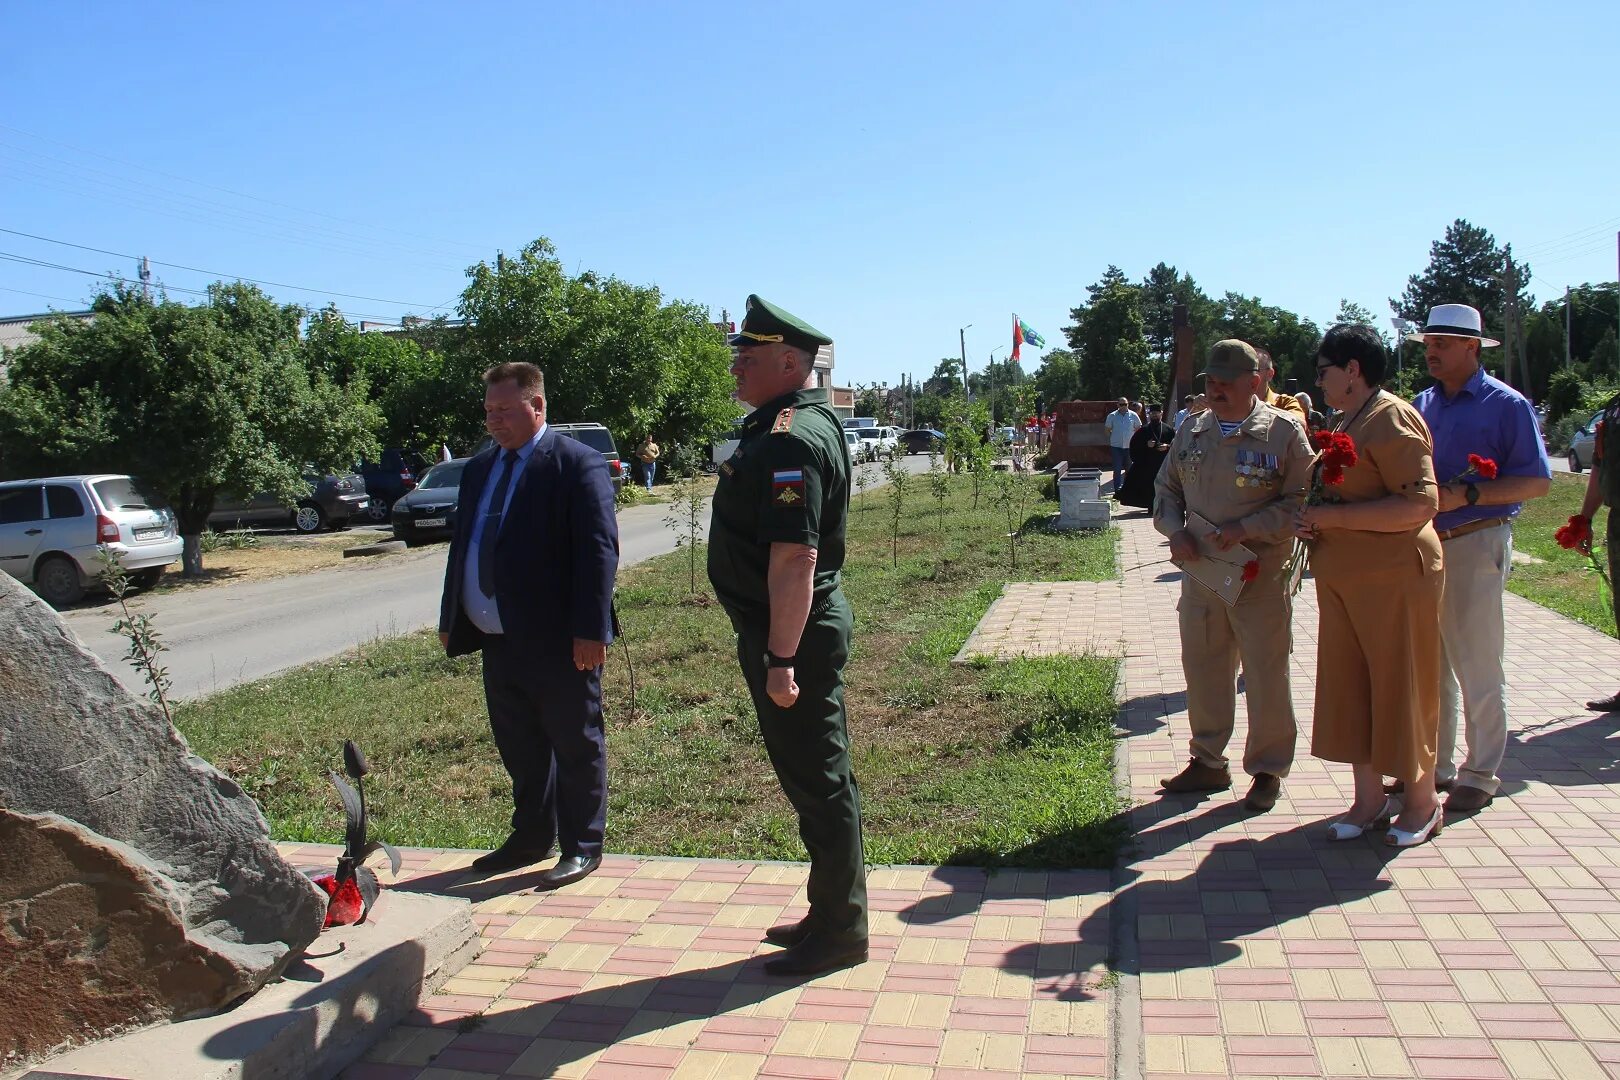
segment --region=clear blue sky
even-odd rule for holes
[[[962,325],[975,368],[1008,339],[1014,310],[1058,346],[1069,311],[1110,262],[1137,278],[1161,258],[1191,273],[1209,293],[1238,290],[1324,322],[1346,296],[1382,314],[1453,218],[1484,226],[1532,262],[1538,299],[1576,283],[1615,279],[1620,180],[1614,68],[1620,6],[1608,0],[1528,7],[1520,3],[1331,4],[654,4],[302,4],[6,5],[7,57],[0,83],[0,227],[318,291],[271,288],[277,298],[320,306],[336,291],[344,311],[388,318],[453,302],[468,264],[547,235],[567,266],[609,272],[736,315],[750,291],[779,302],[837,338],[839,381],[895,380],[955,353]],[[94,283],[82,275],[0,259],[0,314],[81,305]],[[0,251],[89,270],[134,274],[128,260],[0,233]],[[199,289],[210,276],[157,266],[165,284]]]

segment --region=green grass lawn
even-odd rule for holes
[[[1514,548],[1544,561],[1539,564],[1514,564],[1508,580],[1509,590],[1615,637],[1617,631],[1612,608],[1600,595],[1601,583],[1584,555],[1558,547],[1553,534],[1572,515],[1579,512],[1587,482],[1586,475],[1554,474],[1550,495],[1527,503],[1514,525]],[[1600,510],[1593,526],[1599,538],[1598,552],[1601,557],[1607,511]]]
[[[1112,773],[1115,660],[1086,657],[953,666],[950,660],[1006,580],[1107,579],[1115,574],[1115,535],[1049,533],[1033,522],[1056,506],[1032,501],[1012,515],[1029,514],[1015,572],[1009,565],[1007,505],[992,506],[988,491],[974,508],[969,479],[954,478],[943,508],[917,476],[902,512],[897,560],[891,553],[891,503],[884,489],[868,490],[853,507],[845,586],[856,615],[854,651],[846,673],[851,735],[864,802],[870,862],[1108,867],[1123,831]],[[258,798],[278,838],[340,840],[340,812],[323,772],[339,763],[342,739],[356,738],[376,770],[369,785],[376,834],[399,844],[486,848],[505,837],[510,788],[489,734],[476,657],[447,660],[429,632],[374,643],[344,656],[182,706],[176,721],[196,750],[238,779]],[[623,649],[616,643],[604,681],[610,764],[609,849],[617,852],[715,857],[803,859],[793,815],[777,788],[735,660],[734,638],[723,612],[708,599],[699,550],[697,596],[690,591],[688,553],[681,550],[622,572],[617,599],[637,683],[633,704]]]

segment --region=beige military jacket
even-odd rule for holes
[[[1281,563],[1291,549],[1294,514],[1307,493],[1314,452],[1300,423],[1294,416],[1257,400],[1254,409],[1231,437],[1222,438],[1217,415],[1211,409],[1188,419],[1177,433],[1156,481],[1154,523],[1159,532],[1169,537],[1185,527],[1189,510],[1218,526],[1240,521],[1247,535],[1243,543],[1257,554],[1263,564]]]

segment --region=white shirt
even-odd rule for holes
[[[477,501],[465,564],[462,588],[462,606],[470,621],[480,630],[488,634],[500,634],[504,632],[495,598],[484,595],[479,582],[479,551],[485,521],[495,489],[506,466],[504,460],[505,450],[498,447],[495,460]],[[520,476],[548,426],[543,423],[533,438],[525,445],[517,449],[518,460],[512,465],[513,477],[508,483],[501,515],[503,525]]]
[[[1105,425],[1109,434],[1110,446],[1116,448],[1128,448],[1133,435],[1143,424],[1134,412],[1127,411],[1123,413],[1116,410],[1108,414]]]

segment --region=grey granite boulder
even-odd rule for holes
[[[66,1008],[62,981],[97,998],[85,1014],[96,1019],[71,1035],[75,1041],[150,1020],[184,1018],[225,1006],[279,975],[319,934],[325,910],[325,895],[276,853],[259,807],[235,782],[195,755],[157,709],[129,694],[73,636],[50,608],[4,573],[0,573],[0,809],[10,810],[6,823],[19,847],[25,835],[39,865],[23,865],[16,856],[0,863],[0,950],[44,949],[53,935],[71,965],[31,964],[8,976],[23,981],[13,992],[23,996],[31,987]],[[169,980],[174,993],[162,1001],[148,991],[166,984],[155,979],[120,996],[116,969],[90,977],[94,957],[141,957],[143,965],[209,974]],[[105,924],[82,940],[67,933],[63,912],[103,910]],[[0,1070],[19,1063],[17,1047],[0,1037]],[[127,1018],[116,1023],[109,1001],[129,1003]],[[119,920],[110,909],[126,902],[139,914]],[[68,819],[45,827],[36,819],[43,814]],[[146,934],[145,942],[120,941],[123,933]],[[180,934],[165,939],[158,926],[176,926]],[[39,911],[33,924],[18,914]]]

